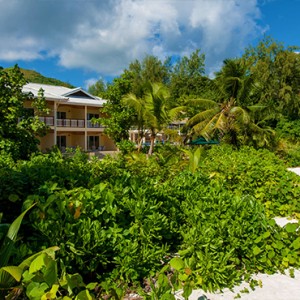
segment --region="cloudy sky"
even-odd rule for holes
[[[166,56],[177,56],[188,55],[196,49],[200,49],[206,56],[207,74],[211,74],[219,68],[225,58],[239,56],[246,46],[253,45],[266,34],[288,45],[300,45],[299,22],[300,0],[294,0],[0,0],[0,66],[7,67],[17,63],[21,67],[35,70],[46,76],[56,78],[78,86],[87,87],[87,84],[101,78],[109,80],[118,75],[135,59],[141,59],[147,54],[154,55],[163,60]]]

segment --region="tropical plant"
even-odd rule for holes
[[[138,98],[133,94],[128,94],[123,97],[123,102],[132,108],[136,113],[136,123],[140,132],[139,139],[141,142],[141,139],[144,135],[145,130],[150,130],[150,146],[148,154],[152,155],[154,148],[154,144],[157,133],[161,132],[167,125],[179,115],[182,108],[178,107],[171,109],[168,104],[169,91],[163,84],[156,83],[149,84],[147,92],[143,98]]]
[[[267,145],[270,139],[274,134],[269,128],[264,129],[259,126],[261,119],[257,120],[259,113],[261,118],[267,107],[260,105],[245,106],[256,96],[257,90],[252,77],[247,74],[247,69],[241,60],[225,60],[223,68],[217,75],[215,81],[210,83],[210,88],[214,89],[216,100],[200,98],[187,101],[188,106],[195,106],[200,110],[188,120],[186,126],[191,129],[189,135],[204,136],[207,140],[216,137],[220,138],[224,141],[237,146],[241,144],[251,143],[257,146],[262,146]]]
[[[33,205],[19,215],[9,227],[5,224],[1,224],[0,228],[2,232],[8,227],[7,233],[3,239],[0,249],[0,288],[10,288],[16,281],[20,281],[23,271],[28,262],[24,261],[21,265],[17,266],[9,266],[8,264],[11,256],[13,252],[15,243],[17,239],[17,235],[22,221],[26,213],[31,209]]]

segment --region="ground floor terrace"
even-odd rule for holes
[[[73,131],[70,129],[64,128],[60,128],[60,130],[55,130],[51,129],[44,137],[40,138],[40,150],[45,151],[52,148],[55,144],[63,153],[68,148],[76,149],[78,147],[85,151],[115,151],[116,147],[114,143],[104,132],[95,130],[91,131],[83,130],[85,131]]]

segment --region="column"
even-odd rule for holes
[[[55,100],[54,102],[54,145],[58,144],[57,143],[57,104]]]
[[[85,134],[84,136],[85,140],[85,144],[84,142],[85,148],[84,150],[86,151],[88,150],[87,147],[87,106],[83,107],[85,108],[85,132],[84,130]]]

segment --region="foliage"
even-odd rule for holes
[[[276,155],[282,159],[288,167],[299,167],[300,165],[300,148],[298,143],[291,142],[289,139],[281,139],[278,141],[278,145],[276,149]]]
[[[285,48],[283,44],[276,41],[270,37],[266,37],[255,47],[250,47],[246,49],[243,58],[248,66],[250,72],[257,80],[260,90],[259,97],[256,102],[269,106],[277,115],[282,115],[292,119],[297,119],[299,116],[299,95],[300,73],[300,65],[299,56],[297,52],[298,47],[289,47]]]
[[[300,135],[300,120],[288,121],[290,120],[284,119],[279,119],[281,120],[277,123],[276,130],[280,138],[284,138],[292,142],[292,143],[296,143],[299,139]]]
[[[113,83],[108,85],[106,93],[104,94],[104,98],[108,100],[106,104],[104,105],[103,112],[107,114],[108,118],[101,118],[101,123],[107,126],[105,133],[116,142],[119,142],[123,140],[128,140],[128,132],[132,124],[132,116],[131,111],[122,105],[121,100],[122,96],[126,94],[130,91],[131,87],[130,82],[126,77],[122,76],[120,78],[114,79]]]
[[[186,107],[187,111],[191,105],[199,109],[188,121],[186,126],[191,129],[189,135],[203,136],[208,140],[217,136],[226,142],[235,146],[246,144],[258,147],[271,146],[271,141],[274,136],[274,132],[268,128],[264,128],[264,123],[267,113],[267,107],[259,105],[246,106],[256,94],[257,90],[252,75],[249,75],[246,67],[241,60],[225,60],[222,70],[215,75],[217,75],[215,81],[211,83],[211,87],[215,92],[215,99],[205,99],[201,98],[189,100]]]
[[[0,187],[0,193],[1,211],[6,210],[4,215],[5,221],[10,222],[16,217],[16,212],[20,211],[24,200],[31,194],[43,193],[44,187],[47,182],[51,182],[53,184],[57,184],[62,187],[70,188],[78,186],[87,185],[89,181],[90,168],[86,155],[76,150],[76,154],[71,157],[63,158],[60,151],[54,152],[47,154],[40,154],[32,156],[30,161],[19,161],[18,163],[14,163],[9,156],[5,160],[5,156],[1,156],[0,165],[1,163],[0,174],[0,179],[2,183]]]
[[[29,82],[36,83],[46,84],[58,86],[64,86],[70,88],[74,88],[74,86],[69,83],[63,82],[57,79],[53,78],[46,77],[37,72],[33,70],[28,70],[20,68],[20,71],[24,74],[24,78]]]
[[[118,149],[123,153],[121,154],[126,154],[130,153],[134,151],[136,147],[135,143],[132,142],[128,140],[123,140],[125,141],[122,141],[118,143],[117,144]]]
[[[201,53],[199,49],[191,53],[189,57],[185,56],[177,60],[172,69],[170,77],[171,106],[174,107],[181,105],[180,99],[186,96],[200,96],[203,92],[203,90],[208,80],[205,76],[205,55]]]
[[[96,83],[89,86],[88,91],[91,94],[96,96],[101,97],[105,94],[107,87],[103,79],[101,79],[96,82]]]
[[[257,150],[247,147],[243,147],[238,151],[234,150],[230,147],[225,147],[215,146],[209,151],[206,159],[203,163],[205,173],[212,178],[212,180],[220,183],[224,188],[234,192],[239,195],[250,195],[264,204],[267,216],[290,215],[299,216],[300,210],[299,202],[295,200],[299,197],[300,192],[299,185],[299,177],[286,169],[286,167],[282,161],[272,153],[264,149]]]
[[[163,63],[156,56],[147,55],[141,62],[136,60],[131,63],[128,68],[124,70],[124,76],[130,80],[131,84],[131,88],[130,92],[134,94],[139,98],[143,97],[148,90],[148,86],[150,82],[156,82],[162,84],[167,84],[169,79],[170,65],[170,58],[167,58]]]
[[[25,203],[21,191],[19,197],[25,208],[36,202],[36,206],[30,215],[30,222],[25,225],[20,253],[35,253],[54,244],[61,248],[57,253],[59,264],[57,268],[67,274],[71,274],[85,282],[98,282],[96,297],[109,297],[117,299],[129,291],[135,291],[146,299],[173,299],[176,288],[183,288],[186,299],[193,288],[200,287],[206,290],[215,290],[226,286],[231,287],[242,279],[249,279],[252,273],[259,271],[270,273],[290,267],[299,267],[299,235],[298,224],[286,226],[283,230],[270,220],[270,216],[281,215],[299,217],[299,178],[286,170],[284,164],[273,154],[267,151],[243,147],[238,151],[227,146],[216,146],[206,149],[199,160],[199,150],[185,152],[171,145],[166,145],[158,148],[153,156],[137,153],[120,154],[117,158],[108,157],[102,160],[85,161],[85,159],[64,158],[55,153],[35,156],[30,160],[13,164],[13,171],[22,174],[26,180],[19,189],[24,191],[26,198]],[[88,289],[90,294],[96,293],[95,289],[89,289],[83,284],[70,295],[60,282],[68,275],[58,276],[52,286],[42,278],[46,273],[46,263],[52,261],[46,254],[39,259],[45,265],[35,273],[24,275],[22,285],[28,295],[35,287],[40,292],[72,297]],[[186,153],[193,157],[190,170]],[[6,158],[2,165],[11,164]],[[8,179],[15,180],[12,173]]]
[[[31,153],[39,151],[38,150],[37,146],[39,142],[36,136],[43,136],[46,132],[46,125],[38,119],[38,112],[45,112],[45,109],[43,93],[40,93],[39,97],[35,99],[29,94],[24,94],[22,91],[22,87],[26,82],[19,68],[16,66],[8,71],[0,70],[0,108],[1,112],[0,119],[0,149],[10,153],[15,160],[20,159],[28,159]],[[30,116],[24,107],[24,102],[29,99],[32,103],[32,107],[36,107],[36,113],[34,116]]]
[[[145,134],[144,132],[147,128],[150,132],[150,143],[149,154],[152,155],[154,148],[154,144],[157,133],[158,133],[168,126],[171,121],[175,119],[180,112],[181,108],[177,107],[170,110],[168,106],[169,91],[164,85],[157,83],[151,83],[148,87],[146,94],[143,98],[139,98],[135,95],[131,93],[124,96],[123,99],[123,103],[127,105],[133,109],[136,114],[135,123],[138,127],[139,133],[139,145],[141,141]]]

